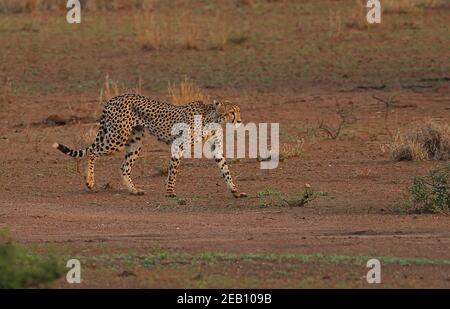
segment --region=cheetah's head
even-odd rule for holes
[[[220,101],[214,100],[213,103],[215,107],[218,119],[218,122],[223,123],[221,124],[230,123],[234,124],[234,126],[239,127],[242,122],[241,118],[240,107],[239,106],[228,101],[218,102]]]

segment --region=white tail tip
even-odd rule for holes
[[[55,142],[55,143],[52,144],[52,147],[56,149],[58,148],[59,144]]]

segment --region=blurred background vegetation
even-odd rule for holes
[[[450,70],[448,54],[448,39],[450,35],[450,2],[441,0],[382,0],[382,24],[370,25],[366,22],[365,0],[305,0],[301,1],[287,0],[175,0],[171,1],[145,0],[125,1],[83,0],[82,24],[67,24],[65,17],[65,1],[34,0],[0,0],[0,81],[12,85],[15,91],[29,93],[52,93],[60,91],[97,93],[104,81],[106,74],[126,87],[134,87],[140,77],[145,91],[160,91],[167,88],[169,81],[181,81],[188,77],[197,81],[202,88],[255,88],[262,91],[278,87],[301,89],[313,86],[351,89],[355,88],[414,87],[423,78],[445,78]]]

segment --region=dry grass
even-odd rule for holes
[[[229,41],[231,33],[231,29],[228,23],[224,21],[221,21],[219,17],[218,17],[216,22],[215,23],[212,27],[212,29],[209,33],[209,43],[210,49],[212,49],[222,51],[224,50]]]
[[[354,174],[356,178],[366,179],[371,178],[374,176],[371,168],[357,168]]]
[[[98,109],[94,113],[94,118],[98,119],[103,109],[103,103],[118,95],[129,93],[133,93],[142,94],[142,79],[141,74],[139,71],[138,76],[137,86],[129,88],[124,86],[124,84],[120,84],[109,77],[109,73],[105,75],[105,80],[102,87],[101,86],[98,102],[99,102]]]
[[[40,152],[42,143],[48,141],[49,131],[47,130],[39,130],[35,128],[32,127],[31,123],[28,123],[26,127],[25,126],[24,134],[27,145],[31,145],[33,148],[34,152]]]
[[[0,98],[5,102],[10,102],[12,101],[11,96],[13,93],[13,81],[11,77],[6,77],[4,80],[3,85],[2,85],[0,94],[1,94]]]
[[[200,88],[194,80],[188,79],[186,76],[184,80],[178,85],[169,82],[168,88],[168,92],[170,99],[171,103],[175,105],[181,105],[189,103],[195,101],[203,101],[207,99]]]
[[[81,129],[76,133],[78,134],[73,135],[73,142],[74,148],[79,149],[85,148],[86,147],[91,144],[95,139],[98,129],[98,125],[89,125],[89,127],[86,131],[86,126],[81,126]]]
[[[166,162],[160,162],[155,166],[154,167],[157,176],[167,176],[168,174],[168,163]]]
[[[304,139],[302,139],[292,144],[283,144],[280,150],[280,154],[279,157],[280,161],[283,161],[292,158],[297,158],[301,157],[304,152],[303,150],[304,146]]]
[[[185,49],[192,50],[197,50],[200,48],[199,45],[199,30],[198,25],[193,22],[188,22],[186,26],[182,28],[184,30],[182,31],[183,37],[183,46]]]
[[[90,10],[107,10],[105,11],[114,10],[130,10],[134,9],[141,10],[153,10],[154,6],[154,0],[85,0],[85,9]]]
[[[382,9],[384,13],[405,14],[417,12],[421,12],[421,8],[418,5],[418,1],[410,0],[384,0],[382,3]]]
[[[49,11],[66,11],[66,1],[46,0],[0,0],[0,13],[8,14],[31,13]],[[123,10],[153,10],[155,0],[81,0],[82,10],[91,11],[100,11]]]
[[[137,85],[134,87],[126,87],[123,83],[121,84],[111,79],[107,73],[105,76],[105,80],[103,85],[100,91],[99,101],[102,102],[110,99],[116,96],[123,94],[129,93],[133,93],[142,94],[142,77],[139,71]]]
[[[391,158],[396,161],[411,160],[415,161],[434,160],[446,160],[450,159],[450,126],[444,124],[440,124],[430,121],[413,131],[403,135],[399,133],[395,136],[391,145]]]
[[[30,13],[49,11],[66,11],[66,1],[46,0],[0,0],[0,13],[7,14]],[[82,9],[88,11],[111,11],[124,10],[149,11],[154,11],[156,0],[81,0]],[[392,13],[403,14],[420,11],[424,8],[450,8],[450,3],[446,0],[382,0],[382,7],[385,13]],[[258,2],[255,0],[235,0],[238,6],[253,6]],[[267,2],[281,2],[281,0],[267,0]]]
[[[329,9],[329,29],[328,34],[331,40],[338,40],[342,37],[343,33],[342,28],[341,13],[339,12],[341,11]]]
[[[366,14],[367,10],[365,4],[359,0],[355,0],[355,6],[352,10],[352,13],[349,18],[346,18],[345,26],[349,29],[364,30],[368,29],[369,28],[369,24],[366,19]]]
[[[386,99],[379,98],[375,96],[372,97],[377,100],[379,102],[383,103],[383,104],[385,108],[384,118],[385,128],[392,140],[393,136],[392,132],[389,127],[388,121],[390,113],[393,108],[398,107],[396,104],[400,102],[395,98],[395,95],[391,95]]]
[[[250,37],[249,34],[242,32],[244,33],[240,33],[232,35],[229,37],[228,41],[233,44],[238,45],[245,43],[245,42],[249,41]]]
[[[187,49],[200,49],[200,40],[199,25],[193,22],[191,17],[187,14],[175,15],[168,14],[168,15],[155,14],[150,12],[139,13],[135,15],[135,29],[137,41],[141,48],[147,51],[151,51],[172,50],[180,47]]]
[[[421,12],[423,9],[428,8],[436,9],[437,8],[450,8],[450,4],[448,0],[383,0],[381,5],[384,13],[403,14],[407,14]]]
[[[242,44],[246,42],[250,39],[250,35],[248,31],[242,31],[242,29],[234,29],[224,17],[219,16],[209,19],[204,19],[196,17],[188,12],[183,12],[177,15],[171,13],[163,15],[150,12],[136,14],[135,21],[135,30],[137,42],[141,48],[147,51],[162,51],[178,49],[193,50],[201,50],[210,49],[223,51],[230,43],[236,45]]]
[[[167,15],[163,16],[152,12],[136,13],[135,20],[135,30],[138,44],[146,51],[160,51],[166,49],[174,49],[181,46],[182,48],[190,50],[196,50],[200,49],[201,36],[199,30],[199,26],[189,14],[185,13],[178,15]]]
[[[145,50],[150,51],[157,51],[168,45],[167,40],[168,34],[162,29],[161,23],[159,23],[157,19],[150,14],[144,14],[136,19],[135,28],[136,31],[138,44]]]
[[[256,1],[254,0],[237,0],[237,2],[236,2],[238,6],[251,6],[255,5]]]
[[[38,11],[46,11],[51,10],[62,9],[60,5],[55,1],[47,0],[2,0],[0,3],[0,13],[7,14],[31,13]]]

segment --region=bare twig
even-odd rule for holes
[[[372,97],[385,105],[385,112],[384,116],[385,128],[391,138],[393,137],[393,135],[388,125],[388,120],[389,114],[392,108],[394,108],[399,101],[395,99],[395,95],[391,95],[387,100],[374,96]]]
[[[353,112],[353,108],[349,110],[345,110],[345,109],[341,107],[339,103],[337,103],[336,114],[339,116],[340,120],[338,126],[334,128],[326,124],[325,124],[323,120],[321,120],[318,126],[318,128],[327,134],[329,138],[333,139],[333,140],[337,139],[340,135],[345,126],[349,124],[354,122]]]

